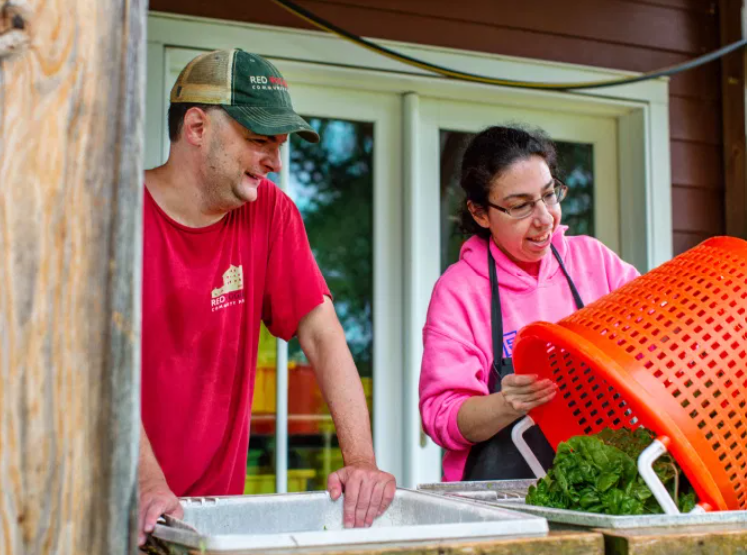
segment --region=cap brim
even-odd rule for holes
[[[256,134],[269,136],[296,133],[305,140],[312,143],[318,143],[320,138],[317,132],[302,118],[291,109],[282,107],[272,108],[222,105],[225,111],[240,124]]]

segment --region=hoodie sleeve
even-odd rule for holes
[[[463,403],[472,396],[488,394],[486,371],[491,363],[474,344],[467,310],[460,296],[439,282],[434,289],[423,334],[424,348],[420,380],[420,411],[425,432],[439,445],[448,450],[462,450],[474,445],[461,434],[457,424],[457,414]]]
[[[627,283],[640,276],[640,274],[636,268],[630,264],[622,260],[617,254],[600,242],[599,243],[602,249],[602,253],[610,292],[614,291]]]

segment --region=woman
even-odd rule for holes
[[[425,432],[446,451],[443,464],[445,480],[513,479],[534,477],[509,437],[513,424],[532,409],[550,401],[556,394],[556,384],[533,375],[514,375],[511,360],[514,336],[521,327],[536,321],[556,322],[638,276],[638,272],[596,239],[586,236],[565,237],[566,227],[561,225],[561,203],[568,188],[555,178],[556,149],[542,131],[530,132],[515,127],[491,127],[478,134],[469,144],[462,163],[461,186],[467,196],[461,219],[464,231],[471,236],[462,247],[459,261],[448,268],[434,288],[424,329],[424,349],[420,385],[420,408]],[[527,432],[528,442],[546,467],[552,462],[552,449],[536,427]]]

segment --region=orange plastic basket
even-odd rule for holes
[[[555,324],[535,323],[520,330],[513,350],[517,373],[535,373],[555,381],[560,393],[549,403],[530,413],[553,447],[573,436],[594,434],[606,427],[614,428],[643,426],[670,439],[669,449],[691,482],[700,500],[719,510],[747,509],[747,242],[735,238],[717,237],[706,241]]]

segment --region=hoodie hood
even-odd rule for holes
[[[497,247],[494,242],[474,235],[464,243],[460,251],[460,261],[464,261],[472,270],[485,279],[489,279],[487,254],[488,242],[498,270],[498,277],[501,287],[518,291],[523,291],[537,288],[539,284],[555,278],[556,274],[561,273],[561,269],[550,250],[540,261],[539,273],[537,277],[531,275],[516,264]],[[564,262],[568,249],[565,233],[569,226],[559,225],[553,234],[551,243],[555,246]]]

